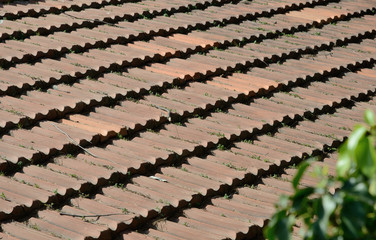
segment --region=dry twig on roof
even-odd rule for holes
[[[67,133],[61,129],[55,124],[53,123],[49,123],[52,125],[60,132],[64,134],[70,142],[77,146],[83,150],[90,155],[96,158],[100,158],[98,156],[90,152],[90,151],[83,147],[76,141],[71,137],[70,137],[68,133]]]

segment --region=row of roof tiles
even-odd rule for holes
[[[241,99],[244,94],[250,95],[259,89],[269,90],[280,89],[284,86],[297,86],[303,80],[314,79],[343,69],[364,66],[373,62],[374,51],[365,52],[355,51],[358,44],[350,44],[346,48],[338,47],[328,52],[324,52],[310,59],[311,55],[307,58],[288,60],[282,64],[271,65],[258,72],[253,68],[248,74],[237,73],[225,78],[217,77],[205,84],[201,83],[193,83],[182,89],[172,89],[164,93],[147,96],[139,102],[133,103],[128,100],[123,100],[112,109],[108,107],[97,107],[95,113],[84,116],[77,114],[70,115],[68,119],[62,119],[60,124],[52,124],[39,123],[40,127],[36,126],[35,129],[44,128],[54,131],[57,137],[63,136],[62,130],[70,134],[66,127],[72,127],[89,131],[75,142],[81,142],[85,139],[90,142],[95,141],[95,137],[101,141],[119,135],[126,135],[127,130],[140,130],[136,128],[151,126],[158,122],[166,122],[166,117],[162,115],[167,113],[162,109],[167,109],[171,116],[177,118],[191,116],[201,111],[210,109],[214,110],[223,103],[231,99],[233,103]],[[44,104],[36,105],[46,95],[58,95],[63,100],[63,94],[69,94],[76,91],[78,96],[83,97],[85,90],[91,102],[96,95],[97,102],[106,101],[109,96],[117,97],[108,91],[112,90],[119,95],[118,87],[110,89],[104,84],[107,79],[103,78],[100,82],[89,80],[85,80],[72,87],[59,85],[49,92],[25,96],[25,100],[12,97],[3,97],[1,102],[4,112],[21,116],[23,115],[37,121],[41,120],[42,114],[50,118],[57,116],[56,109],[60,109],[62,115],[67,106],[56,106],[46,107],[50,104],[54,105],[61,101],[50,101],[50,97]],[[331,106],[333,102],[339,104],[344,97],[339,98],[339,93],[348,94],[351,89],[332,87],[336,92],[324,94],[325,90],[329,88],[328,84],[315,84],[313,91],[302,88],[293,89],[297,98],[306,99]],[[39,152],[47,156],[54,153],[48,148],[44,151],[36,150],[22,150],[20,146],[18,153],[28,153],[28,157],[21,156],[17,158],[7,157],[6,148],[2,151],[3,159],[17,163],[19,159],[29,159]],[[11,137],[21,135],[26,139],[36,142],[23,133],[17,134],[19,132],[29,132],[21,129],[10,132]],[[296,76],[290,74],[288,79],[284,69],[300,67],[301,71],[296,71]],[[247,78],[254,81],[251,89],[247,89]],[[368,93],[368,89],[359,92],[349,98]],[[364,76],[366,82],[371,82],[373,75],[372,70],[369,77]],[[255,76],[259,76],[260,85],[255,85]],[[241,91],[236,95],[229,90]],[[61,150],[63,146],[56,146],[55,150]],[[69,108],[83,107],[77,104]],[[13,122],[13,125],[23,124],[21,122]],[[371,40],[364,43],[375,44]],[[222,88],[228,90],[222,91],[218,90]],[[4,141],[4,147],[9,145]],[[14,150],[9,151],[14,156]],[[20,141],[8,140],[16,143]],[[161,68],[152,68],[157,71]],[[185,66],[182,61],[180,66]],[[357,55],[351,55],[354,51]],[[8,148],[13,149],[18,146]],[[320,67],[324,68],[317,71]],[[162,67],[166,65],[158,65]]]
[[[132,149],[138,157],[142,157],[139,152],[139,149],[143,147],[145,150],[145,141],[142,139],[136,138],[129,141],[119,140],[113,143],[106,149],[107,154],[100,149],[92,148],[89,149],[90,152],[95,154],[96,157],[86,155],[85,157],[74,160],[67,158],[57,158],[53,164],[47,164],[47,169],[52,172],[61,174],[75,178],[82,181],[84,179],[91,184],[97,185],[101,185],[101,179],[96,176],[101,172],[100,176],[104,176],[107,175],[107,180],[112,179],[111,170],[117,172],[121,169],[112,161],[121,161],[121,156],[126,156],[130,159],[132,159],[131,164],[137,164],[137,158],[129,158],[132,156],[130,150],[124,150],[127,149]],[[303,143],[301,138],[295,136],[299,136],[299,130],[287,129],[287,132],[281,130],[279,136],[284,136],[280,140],[289,142],[294,144],[301,143],[300,148],[311,149],[311,153],[308,150],[308,154],[311,154],[314,148],[319,148],[318,142],[326,142],[327,146],[332,146],[333,139],[337,139],[337,135],[325,135],[326,129],[321,128],[317,128],[317,126],[309,126],[307,129],[306,125],[304,129],[311,130],[307,132],[315,132],[316,136],[311,133],[310,137],[302,135],[303,139],[312,139],[311,142]],[[240,152],[236,156],[237,150],[231,150],[236,153],[232,157],[228,156],[226,159],[230,159],[235,158],[240,159],[236,164],[231,162],[227,163],[222,161],[222,165],[227,167],[229,166],[240,171],[243,170],[249,171],[249,166],[245,165],[238,165],[245,162],[243,157],[238,156],[247,155],[252,156],[249,158],[259,160],[261,165],[257,166],[254,162],[250,165],[256,170],[263,169],[262,165],[266,165],[264,171],[268,171],[267,163],[271,162],[279,166],[278,160],[284,155],[281,153],[271,155],[267,148],[265,147],[254,147],[252,154],[245,154]],[[153,156],[157,156],[157,152],[163,153],[163,149],[166,157],[167,153],[174,150],[169,149],[167,143],[171,146],[177,146],[176,142],[181,141],[181,138],[186,141],[183,145],[188,145],[189,141],[186,137],[185,132],[181,131],[181,126],[176,126],[176,129],[171,129],[170,136],[174,136],[176,137],[171,139],[167,134],[167,140],[170,142],[166,142],[165,148],[159,147],[155,149],[150,149],[146,152]],[[339,120],[340,128],[338,125],[337,130],[332,129],[330,132],[334,132],[342,134],[342,138],[348,134],[350,128],[354,122],[352,120],[345,125]],[[61,188],[56,188],[47,185],[50,192],[51,199],[46,200],[41,193],[35,194],[42,198],[39,200],[46,203],[51,202],[53,197],[59,191],[65,192]],[[43,189],[45,185],[40,180],[34,183],[30,177],[25,178],[21,177],[21,182],[27,183],[32,186],[36,186]],[[147,135],[155,135],[155,139],[157,139],[159,143],[163,143],[165,134],[161,133],[147,133],[141,137],[145,137]],[[190,169],[195,166],[194,160],[190,161],[188,160],[189,165],[184,165],[181,167],[189,172],[193,170]],[[36,177],[41,178],[40,167],[36,169],[39,173],[35,173],[35,167],[31,166],[30,169],[32,169],[31,174]],[[18,189],[25,194],[30,195],[25,189],[18,187],[11,187],[8,183],[9,189]],[[330,130],[334,126],[330,126],[331,120],[327,123],[321,123],[321,126],[328,126]],[[226,132],[222,129],[211,129],[216,133],[218,130],[218,135],[222,135],[221,131]],[[214,168],[211,166],[208,167],[202,177],[209,174],[209,170]],[[80,189],[84,192],[89,190],[85,190],[85,181],[83,181]],[[324,129],[323,133],[319,134],[314,129]],[[361,105],[357,113],[365,109],[365,105]],[[197,167],[203,168],[204,166],[201,162],[197,162]],[[83,166],[78,165],[76,161],[81,159]],[[2,189],[5,196],[9,195],[6,189]],[[156,175],[160,179],[166,179],[167,177]],[[125,169],[122,174],[126,175],[129,169]],[[35,191],[35,187],[28,187],[25,184],[24,186]],[[116,160],[114,153],[121,155]],[[21,203],[24,205],[28,205],[33,208],[36,207],[26,203]],[[28,172],[29,167],[24,168],[24,172]],[[282,146],[282,143],[274,144],[277,146]],[[244,144],[236,145],[237,148],[244,145]],[[216,178],[224,180],[223,176]],[[14,200],[21,199],[18,197],[14,197]],[[198,132],[193,132],[190,130],[191,134],[195,134]],[[149,159],[151,158],[144,155],[144,158]],[[260,152],[263,148],[266,153]],[[180,138],[176,140],[178,133]],[[137,142],[141,144],[137,148]],[[20,175],[16,174],[15,179]],[[261,164],[263,160],[266,164]],[[253,173],[257,176],[257,171]],[[366,107],[372,107],[372,104]],[[145,193],[144,190],[139,193]],[[11,193],[9,198],[13,197]],[[294,130],[294,134],[290,132]],[[136,141],[136,145],[132,143]],[[124,166],[124,162],[122,161],[122,165]],[[225,172],[222,170],[217,172]],[[89,175],[90,171],[93,175]],[[195,174],[199,175],[200,173],[198,172]],[[153,143],[154,147],[157,144]],[[101,167],[97,167],[102,165],[102,171]],[[226,184],[232,183],[230,181]],[[89,163],[86,162],[90,159]],[[49,179],[52,180],[50,175]],[[153,160],[151,163],[155,163]],[[244,176],[244,173],[240,174]],[[237,178],[241,180],[241,177]],[[177,208],[179,205],[175,205]],[[290,145],[289,149],[291,149]]]
[[[196,195],[209,196],[222,195],[227,187],[245,185],[244,179],[253,179],[246,175],[252,172],[254,176],[263,176],[274,173],[279,165],[292,164],[291,159],[302,158],[311,154],[316,149],[324,150],[323,139],[327,146],[335,146],[334,142],[343,139],[350,131],[350,127],[360,120],[361,113],[367,108],[374,109],[374,101],[366,103],[362,103],[350,109],[344,108],[338,110],[332,115],[324,115],[314,122],[305,120],[299,123],[296,128],[284,127],[271,136],[261,136],[251,143],[245,142],[238,142],[231,148],[226,151],[222,149],[215,150],[208,156],[203,158],[189,157],[180,167],[161,167],[158,174],[153,175],[154,179],[136,175],[130,179],[130,183],[113,187],[103,186],[100,194],[96,194],[92,200],[80,197],[71,199],[71,206],[64,206],[59,214],[49,210],[40,213],[44,220],[59,218],[60,213],[65,228],[70,215],[87,216],[88,221],[93,220],[92,224],[97,224],[100,234],[104,234],[105,230],[102,225],[108,225],[114,232],[129,225],[136,224],[132,221],[132,217],[149,218],[158,213],[167,214],[170,207],[177,208],[187,207],[188,203],[197,204],[201,199]],[[31,166],[24,170],[26,174],[16,174],[13,178],[30,186],[28,191],[8,184],[9,189],[18,189],[19,194],[31,196],[30,190],[42,198],[42,193],[46,185],[41,181],[43,175],[47,177],[45,183],[51,182],[51,174],[46,173],[51,171],[61,176],[68,175],[73,179],[84,181],[94,177],[100,172],[103,177],[103,171],[109,167],[100,168],[95,159],[86,157],[79,159],[59,158],[55,160],[56,164],[49,164],[44,168]],[[246,209],[239,208],[240,212],[249,211],[251,223],[255,222],[257,227],[261,227],[273,210],[262,210],[257,216],[252,208]],[[210,205],[219,206],[225,209],[220,203],[225,204],[227,201],[212,198]],[[21,199],[21,197],[15,197],[9,190],[1,189],[7,198]],[[320,126],[339,130],[340,134],[327,135],[328,131]],[[44,223],[39,220],[33,219],[28,224],[36,224],[43,229]],[[268,179],[263,178],[263,183],[268,183],[276,189],[284,186],[273,184]],[[201,215],[206,215],[204,210],[194,210],[189,207],[187,211],[204,211]],[[274,191],[275,198],[284,191]],[[114,225],[109,224],[110,219],[118,223]],[[286,183],[286,177],[282,174],[281,179]],[[92,232],[92,238],[98,233]],[[302,183],[310,182],[309,178]],[[182,232],[178,231],[172,234],[179,234]],[[284,164],[279,159],[285,159]],[[89,172],[94,175],[88,177]],[[55,234],[62,234],[56,230]],[[242,234],[248,234],[247,230]],[[96,228],[90,227],[91,231]],[[96,217],[101,214],[105,216]],[[315,130],[320,129],[321,133]],[[80,166],[79,162],[85,166]],[[65,172],[70,168],[69,172]]]
[[[108,90],[112,89],[114,93],[110,92],[103,92],[107,96],[95,99],[100,102],[109,97],[113,99],[123,98],[130,95],[134,92],[144,92],[144,94],[156,87],[161,87],[167,84],[179,84],[179,78],[188,79],[197,78],[201,76],[207,76],[218,75],[226,72],[229,68],[238,69],[243,66],[250,66],[250,64],[259,61],[277,61],[292,57],[296,57],[296,53],[301,49],[310,52],[310,48],[317,49],[326,46],[331,46],[336,43],[325,41],[321,44],[314,38],[315,44],[305,49],[298,46],[305,46],[301,43],[296,43],[297,38],[292,38],[288,36],[284,36],[275,40],[270,40],[270,46],[267,40],[260,44],[247,44],[241,48],[237,47],[232,47],[224,51],[212,50],[208,52],[206,56],[193,55],[186,60],[176,59],[171,59],[168,64],[176,67],[173,71],[177,71],[176,65],[182,68],[191,67],[193,71],[182,75],[180,71],[175,74],[168,72],[165,65],[157,64],[152,64],[147,71],[135,68],[130,69],[124,74],[127,82],[122,81],[124,78],[112,73],[105,75],[98,80],[102,83],[101,89],[104,85]],[[9,126],[26,125],[25,117],[13,113],[19,113],[24,111],[11,107],[4,108],[3,115],[7,115],[10,121],[2,123],[4,127]],[[48,109],[44,107],[37,109],[37,112],[51,117],[59,113],[51,113],[51,111],[61,111],[65,114],[86,102],[78,98],[78,101],[67,106],[55,107]],[[30,70],[23,74],[25,81],[29,75],[31,81],[38,79],[44,79],[50,76],[50,72],[57,73],[65,71],[60,60],[49,63],[58,69],[52,71],[46,72],[44,76],[32,76]],[[15,68],[16,75],[11,73],[13,69],[5,71],[3,76],[4,82],[8,82],[8,89],[14,89],[14,86],[19,84],[9,82],[14,76],[19,75],[19,69]],[[55,88],[62,88],[67,91],[56,91],[56,89],[48,91],[57,97],[57,104],[63,93],[72,93],[72,90],[78,88],[62,87],[55,86]],[[24,98],[29,98],[35,96],[39,99],[46,94],[35,91],[29,91]],[[157,82],[157,84],[150,83],[151,77],[155,79],[170,78],[171,80],[167,82]],[[358,40],[359,38],[354,39],[354,35],[349,35],[342,38],[345,43]],[[306,37],[308,41],[312,41],[312,35],[307,34],[302,36],[297,35],[298,40],[303,41]],[[364,51],[356,48],[348,51],[356,51],[360,54],[363,52],[373,52],[366,49]],[[34,114],[30,113],[25,115],[30,119],[34,119],[38,117]],[[47,69],[45,64],[35,69],[40,73],[42,69]],[[3,101],[5,102],[9,101],[14,102],[13,98],[6,96]],[[369,36],[370,32],[366,31],[357,36]],[[92,86],[92,81],[86,80],[81,80],[81,84],[87,82]],[[92,93],[95,89],[87,94],[92,103]],[[209,69],[205,71],[201,70],[204,63]],[[248,54],[255,56],[249,60],[245,60]],[[209,62],[218,62],[219,66],[207,64]],[[87,63],[84,58],[82,64],[78,62],[75,67],[82,66],[83,62]],[[325,27],[319,31],[320,35],[326,35],[321,31],[325,31]],[[77,92],[81,97],[85,95],[82,91]],[[312,30],[311,34],[317,34],[317,30]],[[236,61],[243,60],[242,62],[231,62],[237,57]],[[28,71],[23,64],[22,71]],[[19,106],[27,106],[27,103],[19,104]],[[81,75],[77,72],[70,75]],[[232,90],[235,87],[226,87]],[[354,27],[358,24],[355,20]],[[289,44],[291,48],[286,48]],[[11,121],[15,118],[19,120]],[[39,115],[39,119],[43,116]]]
[[[56,49],[60,54],[64,54],[70,51],[79,51],[106,46],[110,46],[106,52],[113,52],[117,53],[121,50],[131,51],[129,55],[147,53],[153,45],[162,45],[170,44],[172,47],[164,46],[166,51],[171,51],[171,48],[180,47],[195,49],[195,43],[202,47],[209,46],[217,46],[221,43],[251,38],[253,40],[257,37],[277,32],[288,32],[295,28],[313,25],[316,21],[312,22],[313,18],[307,19],[303,16],[312,15],[305,9],[294,14],[288,13],[288,18],[285,17],[281,18],[281,12],[270,19],[261,18],[257,21],[244,21],[244,17],[233,18],[232,12],[221,12],[222,18],[216,14],[212,16],[208,15],[212,10],[207,8],[202,15],[206,20],[202,23],[197,22],[197,16],[192,17],[193,24],[183,27],[181,31],[192,32],[187,36],[183,36],[180,34],[176,34],[171,37],[159,37],[148,43],[141,43],[129,44],[126,48],[122,48],[116,43],[121,43],[143,39],[158,35],[164,35],[159,30],[165,28],[164,24],[156,19],[146,20],[139,20],[152,22],[155,26],[148,26],[144,23],[139,23],[139,21],[129,23],[133,28],[120,29],[118,25],[114,26],[106,26],[108,29],[91,29],[83,28],[77,31],[64,33],[60,31],[46,36],[35,36],[24,41],[10,40],[6,41],[2,44],[2,56],[3,64],[8,63],[27,61],[34,58],[39,58],[49,56],[57,57]],[[359,11],[358,7],[349,4],[329,3],[336,9],[342,9],[336,13],[329,12],[319,18],[324,20],[318,21],[330,22],[336,19],[342,19],[348,16],[356,14],[363,14],[370,11]],[[168,26],[165,31],[168,35],[178,32],[181,25],[174,22],[169,21]],[[224,21],[226,17],[230,19],[235,18],[232,22],[241,21],[241,24],[228,24],[222,30],[212,26]],[[233,10],[237,12],[241,11],[238,16],[245,16],[250,15],[249,20],[258,15],[249,13],[245,9],[236,5],[239,9]],[[192,31],[190,26],[198,26],[198,24],[204,24],[207,30],[204,33],[196,30]],[[316,13],[321,12],[323,7],[317,5],[314,9]],[[176,16],[162,17],[164,18],[179,19],[180,15]],[[126,33],[123,31],[130,31],[133,29],[136,33]],[[136,27],[138,23],[142,28]],[[186,22],[184,18],[180,20]],[[226,5],[221,8],[228,7]]]

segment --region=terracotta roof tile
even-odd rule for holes
[[[348,135],[355,123],[362,121],[362,113],[366,108],[375,109],[374,91],[375,63],[375,8],[372,1],[355,1],[297,0],[260,2],[250,1],[98,1],[87,0],[74,2],[58,1],[0,3],[0,103],[1,133],[0,158],[0,203],[1,237],[9,239],[152,239],[156,238],[181,239],[245,239],[261,236],[263,228],[270,217],[280,194],[292,192],[291,180],[296,171],[292,166],[312,155],[329,156],[314,164],[328,167],[330,173],[334,175],[337,156],[333,151]],[[317,180],[305,175],[302,184],[311,185]]]

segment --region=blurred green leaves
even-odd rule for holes
[[[375,149],[376,123],[375,117],[372,111],[366,110],[364,114],[364,120],[367,125],[356,125],[352,133],[344,144],[340,147],[336,170],[337,176],[331,177],[327,175],[327,169],[314,169],[314,173],[319,180],[317,185],[313,187],[301,187],[300,182],[313,160],[311,159],[300,164],[296,174],[292,181],[294,192],[291,196],[283,196],[277,206],[276,212],[272,217],[268,225],[264,230],[264,234],[266,238],[271,240],[278,239],[291,239],[293,227],[298,223],[301,225],[302,235],[303,239],[376,239],[376,153]],[[333,189],[334,185],[336,189],[334,193]]]

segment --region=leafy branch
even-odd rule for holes
[[[314,171],[319,180],[317,185],[313,187],[300,187],[300,181],[311,164],[316,160],[312,159],[301,163],[292,182],[294,193],[290,196],[281,196],[280,200],[276,207],[276,212],[263,232],[266,238],[272,240],[292,239],[292,227],[300,227],[300,233],[304,239],[376,239],[376,153],[375,149],[376,127],[375,117],[372,111],[367,110],[364,115],[365,124],[356,125],[352,133],[339,150],[339,155],[336,167],[336,176],[329,176],[327,169],[317,168]]]

